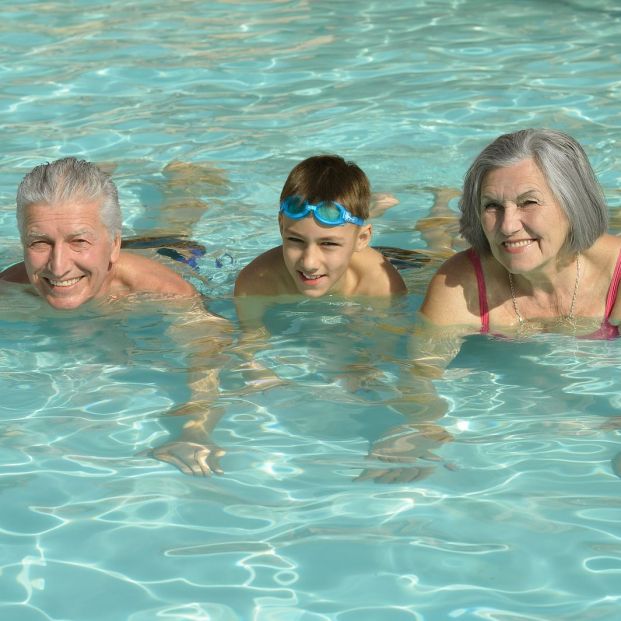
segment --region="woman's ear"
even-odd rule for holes
[[[370,243],[372,236],[372,227],[369,223],[360,227],[358,233],[355,246],[355,251],[360,251],[367,247]]]

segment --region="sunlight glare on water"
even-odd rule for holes
[[[220,357],[222,416],[212,438],[224,451],[222,476],[192,477],[150,457],[150,450],[180,433],[184,418],[163,415],[187,398],[188,360],[169,332],[179,315],[162,304],[58,314],[18,290],[0,288],[0,417],[0,618],[9,621],[152,621],[156,619],[234,621],[444,621],[617,621],[621,593],[619,344],[548,335],[517,341],[470,336],[436,387],[449,409],[441,420],[421,420],[416,399],[406,399],[411,379],[407,343],[426,284],[436,263],[403,271],[412,293],[389,309],[332,300],[291,302],[268,312],[269,337],[253,355],[283,381],[264,392],[249,391],[241,371],[245,352],[238,342]],[[313,153],[338,152],[366,170],[375,191],[392,193],[400,202],[374,221],[374,244],[421,251],[427,245],[416,222],[428,215],[441,188],[455,211],[457,190],[471,158],[497,134],[528,126],[551,126],[570,133],[583,144],[601,181],[614,218],[620,202],[620,8],[611,0],[524,1],[446,0],[328,2],[321,0],[126,2],[29,0],[4,6],[0,30],[2,150],[0,227],[2,267],[21,260],[13,197],[20,179],[33,165],[72,154],[110,168],[121,195],[126,235],[186,234],[207,248],[196,270],[182,272],[205,292],[210,307],[237,324],[231,289],[239,268],[279,241],[276,210],[282,184],[293,164]],[[424,430],[412,439],[421,458],[414,464],[392,464],[368,456],[371,446],[387,437],[409,439],[402,426],[408,421]]]

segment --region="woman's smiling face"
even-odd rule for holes
[[[513,165],[492,170],[484,178],[481,190],[480,214],[482,227],[493,255],[507,270],[513,273],[526,273],[542,269],[556,260],[563,251],[570,229],[569,221],[552,192],[543,174],[532,159],[525,159]]]

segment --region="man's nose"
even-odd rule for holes
[[[61,276],[65,274],[69,271],[69,257],[67,249],[63,244],[54,244],[51,251],[49,263],[49,270],[56,276]]]

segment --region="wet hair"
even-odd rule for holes
[[[68,157],[37,166],[24,177],[18,189],[16,199],[18,228],[21,236],[24,237],[24,221],[26,208],[37,203],[53,205],[79,200],[100,201],[99,214],[102,222],[108,230],[111,240],[121,234],[122,220],[117,189],[109,175],[98,168],[95,164],[72,157]]]
[[[288,175],[281,193],[280,199],[281,203],[285,198],[296,195],[314,204],[323,200],[332,200],[340,203],[353,215],[366,220],[369,216],[371,193],[370,184],[366,175],[355,163],[348,161],[337,155],[317,155],[308,158],[297,164]]]
[[[569,232],[564,247],[571,252],[579,252],[589,248],[608,228],[608,212],[603,193],[585,152],[578,142],[568,135],[556,130],[530,128],[499,136],[478,155],[465,175],[463,192],[459,205],[461,211],[460,231],[464,237],[479,253],[486,254],[490,252],[489,244],[484,234],[480,220],[481,208],[481,189],[487,174],[496,169],[513,165],[527,159],[532,159],[543,175],[552,193],[569,220]]]

